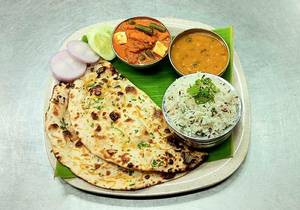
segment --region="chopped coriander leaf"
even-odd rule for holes
[[[97,106],[95,108],[98,110],[100,110],[104,107],[102,106]]]
[[[180,127],[181,127],[181,129],[187,128],[186,127],[186,125],[179,124],[175,124]]]
[[[218,113],[215,107],[214,107],[211,109],[212,117],[216,115],[214,114],[217,114]]]
[[[68,124],[68,123],[65,122],[64,118],[61,119],[63,120],[60,120],[61,125],[60,126],[61,129],[65,130],[67,128]]]
[[[94,98],[94,103],[98,103],[105,98],[96,98],[95,100]]]
[[[152,168],[158,167],[157,166],[158,164],[156,160],[152,160],[151,164]]]
[[[90,85],[89,83],[87,87],[89,88],[93,88],[99,84],[96,83],[90,83]]]
[[[82,103],[82,107],[85,109],[95,108],[99,110],[103,108],[102,106],[99,106],[99,103],[105,98],[98,98],[92,99],[94,98],[89,98],[89,100],[86,100],[86,101]]]
[[[197,104],[203,104],[209,102],[214,102],[214,98],[216,93],[220,91],[219,90],[210,78],[205,78],[204,76],[200,79],[196,80],[194,84],[187,89],[187,93],[192,96]]]
[[[137,145],[139,149],[146,148],[144,147],[149,147],[151,146],[147,143],[143,141],[142,141]]]
[[[159,167],[163,165],[163,162],[160,160],[154,160],[156,159],[152,160],[151,164],[152,168]]]
[[[112,127],[111,128],[117,131],[124,137],[125,135],[123,131],[118,128],[114,127],[112,123]]]
[[[82,42],[88,43],[88,39],[86,35],[83,35],[81,39],[81,41],[84,41]]]
[[[154,138],[154,135],[151,131],[149,134],[151,138]]]

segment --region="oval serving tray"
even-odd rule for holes
[[[233,86],[235,86],[241,97],[243,106],[243,112],[239,123],[233,132],[234,137],[232,142],[233,150],[233,157],[231,158],[205,163],[192,171],[185,176],[181,178],[145,189],[133,191],[120,191],[103,189],[92,185],[79,178],[64,179],[64,181],[76,188],[89,192],[99,194],[103,194],[111,196],[134,197],[146,197],[165,196],[188,192],[209,187],[214,185],[224,180],[234,173],[242,163],[246,156],[250,140],[250,102],[245,78],[243,70],[241,66],[239,58],[236,52],[234,52]],[[214,29],[210,26],[197,22],[179,19],[169,18],[157,18],[167,26],[173,36],[184,30],[190,28],[195,28]],[[80,29],[74,33],[65,40],[61,49],[64,49],[67,42],[71,40],[81,39],[81,38],[90,28],[100,24],[110,24],[114,25],[118,24],[121,20],[115,20],[103,22]],[[56,83],[53,77],[50,78],[44,105],[44,112],[46,112],[53,87]],[[46,134],[45,136],[46,148],[48,157],[53,168],[55,170],[56,159],[51,152],[51,146]]]

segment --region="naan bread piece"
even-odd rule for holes
[[[207,153],[191,150],[186,146],[171,133],[164,119],[160,108],[147,95],[128,80],[118,73],[110,63],[106,61],[101,61],[88,68],[88,72],[82,77],[74,82],[74,86],[70,91],[69,110],[72,125],[85,146],[94,154],[108,161],[125,168],[146,171],[171,172],[180,172],[189,170],[194,168],[203,162],[207,158]]]
[[[103,160],[100,158],[90,153],[88,149],[83,145],[80,139],[76,134],[70,125],[68,113],[66,110],[68,105],[68,96],[69,90],[67,86],[61,83],[61,84],[55,86],[48,110],[45,117],[46,132],[51,143],[53,152],[56,158],[64,165],[70,168],[74,174],[88,182],[99,187],[110,189],[123,190],[131,190],[144,188],[170,180],[184,175],[184,173],[177,174],[149,173],[125,169],[116,165]]]

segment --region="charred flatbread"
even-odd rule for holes
[[[67,110],[70,87],[71,86],[61,83],[54,87],[48,110],[45,117],[45,129],[48,137],[51,143],[53,153],[57,159],[59,161],[64,165],[70,168],[73,173],[84,180],[99,187],[118,190],[132,190],[144,188],[170,180],[184,175],[184,173],[179,174],[163,173],[151,173],[129,170],[108,162],[90,153],[90,152],[84,145],[72,127],[70,122],[69,115]]]
[[[207,158],[207,153],[198,151],[191,150],[174,136],[170,131],[163,117],[160,109],[151,99],[151,98],[138,88],[126,78],[119,74],[117,70],[108,62],[102,60],[95,64],[88,67],[87,73],[82,77],[74,82],[74,86],[70,90],[70,96],[68,109],[72,126],[85,146],[95,155],[107,161],[128,169],[147,171],[168,172],[183,172],[194,168],[203,162]]]

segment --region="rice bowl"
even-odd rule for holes
[[[164,96],[162,108],[164,116],[171,129],[181,137],[185,139],[194,140],[203,144],[209,146],[211,142],[215,143],[228,136],[239,120],[241,115],[241,101],[235,89],[225,80],[217,76],[205,73],[195,73],[180,78],[173,82],[167,90]],[[190,93],[197,82],[205,81],[206,80],[206,84],[210,85],[214,90],[213,94],[211,94],[212,98],[206,100],[204,96],[208,96],[208,89],[206,88],[201,98],[195,94],[193,97]]]

